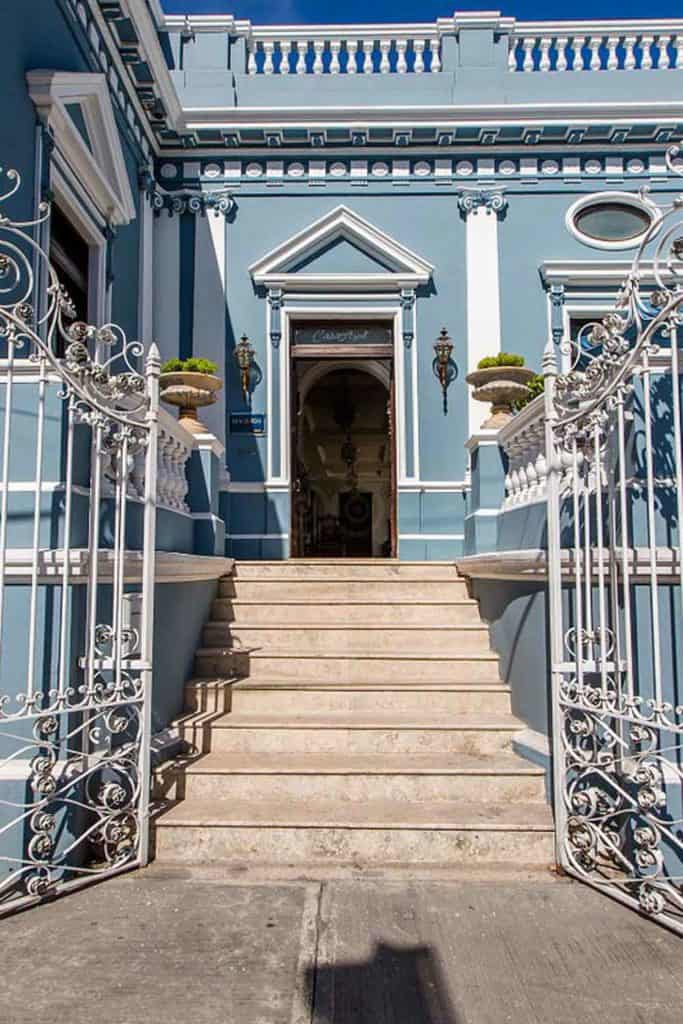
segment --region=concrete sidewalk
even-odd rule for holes
[[[30,1024],[46,1018],[65,1024],[169,1024],[178,1020],[202,1024],[568,1024],[679,1024],[683,996],[680,939],[587,888],[571,882],[543,877],[528,881],[388,881],[368,878],[314,882],[249,882],[220,875],[151,869],[117,878],[1,922],[3,991],[0,997],[0,1024]]]

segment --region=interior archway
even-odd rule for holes
[[[327,364],[302,362],[297,367],[299,406],[294,427],[294,457],[293,532],[296,539],[294,553],[300,557],[387,557],[391,556],[392,468],[390,393],[390,370],[382,361],[342,360]]]

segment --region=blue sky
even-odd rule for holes
[[[444,0],[374,0],[373,4],[364,0],[338,0],[324,4],[317,0],[242,0],[238,3],[232,3],[227,0],[162,0],[163,7],[169,13],[228,13],[261,24],[309,22],[307,23],[410,21],[428,21],[440,16],[448,16],[456,6],[458,10],[493,9],[497,4],[490,2],[471,3],[464,0],[451,6]],[[515,16],[518,20],[546,20],[568,19],[681,17],[681,0],[653,0],[646,4],[641,0],[575,0],[570,4],[556,0],[517,0],[504,6],[504,13]]]

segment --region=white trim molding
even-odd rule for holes
[[[344,205],[340,205],[286,240],[250,266],[249,271],[255,283],[266,287],[300,291],[304,289],[315,291],[362,291],[386,288],[394,290],[416,287],[429,281],[434,268],[424,259]],[[316,254],[323,247],[340,238],[345,239],[373,258],[390,267],[387,271],[374,273],[330,274],[291,272],[292,265]]]
[[[104,219],[116,225],[125,225],[136,217],[136,209],[117,128],[105,75],[93,73],[78,73],[48,70],[31,70],[26,75],[29,94],[42,121],[52,132],[58,151],[79,184],[84,188]],[[83,139],[67,109],[68,104],[76,104],[81,108],[92,151]]]
[[[593,286],[597,289],[611,289],[620,288],[632,268],[632,260],[617,260],[594,259],[590,260],[548,260],[541,263],[539,269],[543,282],[547,285],[563,285],[568,288],[583,288]],[[652,260],[644,260],[639,263],[640,273],[640,280],[646,283],[655,283],[653,264]],[[674,277],[666,268],[660,268],[662,279],[669,281]]]

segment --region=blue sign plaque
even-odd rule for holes
[[[230,413],[230,433],[243,435],[247,434],[256,435],[261,435],[265,434],[265,414],[239,413]]]

